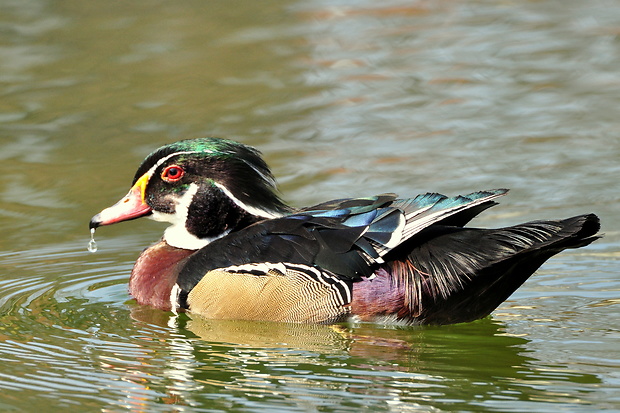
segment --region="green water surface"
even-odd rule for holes
[[[583,412],[620,410],[620,234],[620,116],[620,4],[611,0],[577,1],[291,1],[156,1],[0,0],[0,393],[0,411],[267,412],[442,412]],[[542,218],[559,218],[594,211],[602,217],[605,238],[584,249],[563,253],[550,261],[489,318],[468,324],[438,327],[404,327],[377,325],[306,326],[255,322],[213,321],[136,306],[127,293],[128,273],[141,250],[158,239],[165,227],[143,219],[100,229],[96,235],[99,251],[87,253],[89,218],[125,195],[138,164],[151,150],[176,139],[214,135],[236,139],[261,149],[277,177],[284,198],[296,207],[340,197],[396,192],[405,197],[432,190],[452,195],[490,188],[511,187],[511,193],[472,224],[482,226],[501,226]]]

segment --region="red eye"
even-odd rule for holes
[[[180,166],[176,165],[172,165],[165,168],[161,175],[162,179],[167,182],[174,182],[178,181],[183,177],[185,172]]]

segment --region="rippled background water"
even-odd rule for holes
[[[4,0],[0,2],[0,396],[0,410],[153,411],[575,411],[620,410],[619,220],[620,128],[620,3],[611,0],[575,1],[292,1],[92,1]],[[489,318],[465,325],[399,328],[371,325],[329,327],[207,321],[138,307],[127,297],[127,277],[138,252],[161,235],[161,225],[139,220],[98,231],[99,253],[86,253],[88,219],[124,194],[139,163],[150,150],[177,139],[207,135],[230,137],[261,148],[279,179],[284,197],[296,206],[344,196],[364,196],[392,190],[406,197],[431,190],[451,194],[497,187],[513,188],[508,198],[474,222],[480,226],[495,226],[595,211],[601,216],[606,237],[585,250],[565,252],[549,262]]]

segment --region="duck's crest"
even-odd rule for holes
[[[211,137],[183,140],[166,145],[148,155],[135,174],[133,183],[163,162],[177,155],[188,155],[197,154],[202,157],[201,161],[204,165],[203,175],[212,178],[221,189],[237,203],[247,207],[267,211],[271,215],[276,216],[291,210],[278,196],[275,178],[258,150],[254,148],[231,140]]]
[[[201,153],[210,154],[211,157],[225,159],[229,161],[236,159],[246,163],[254,169],[258,173],[275,185],[275,180],[269,168],[261,156],[261,154],[257,149],[231,140],[212,137],[205,138],[188,139],[175,142],[161,147],[149,154],[144,160],[134,176],[133,184],[145,173],[163,159],[175,154],[190,153]]]

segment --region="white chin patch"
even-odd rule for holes
[[[171,246],[184,249],[197,250],[202,248],[217,239],[228,235],[230,230],[211,238],[199,238],[188,232],[185,225],[188,215],[188,211],[194,197],[198,191],[198,185],[192,183],[184,194],[180,198],[174,199],[175,203],[175,214],[164,213],[153,210],[149,218],[159,222],[167,222],[173,224],[164,231],[164,240]],[[214,183],[218,188],[236,204],[247,212],[253,215],[265,218],[275,218],[283,215],[276,212],[267,211],[246,205],[240,201],[226,188],[222,184]]]
[[[164,231],[164,238],[169,245],[179,248],[195,250],[201,248],[209,243],[209,240],[202,240],[188,232],[185,226],[186,219],[188,214],[188,210],[194,196],[198,190],[197,184],[190,184],[189,188],[179,199],[175,199],[175,213],[171,214],[159,212],[154,210],[148,218],[160,222],[167,222],[173,224]]]
[[[149,218],[159,222],[167,222],[173,224],[164,231],[164,239],[166,243],[174,247],[191,250],[197,250],[202,248],[214,240],[227,235],[229,230],[215,237],[209,238],[199,238],[188,232],[185,225],[188,214],[188,210],[194,196],[198,190],[198,186],[192,183],[182,197],[176,199],[175,214],[171,214],[153,211]]]
[[[210,243],[210,242],[227,234],[226,232],[219,237],[209,238],[199,238],[189,233],[184,226],[173,225],[167,228],[164,233],[164,240],[170,245],[177,248],[192,250],[198,250]]]

